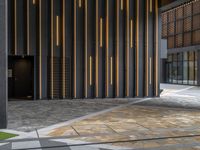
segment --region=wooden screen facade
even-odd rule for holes
[[[174,9],[169,10],[169,11],[162,13],[162,38],[167,39],[168,43],[168,49],[184,47],[196,45],[200,45],[200,0],[195,0],[180,6]]]
[[[9,24],[8,28],[9,44],[8,50],[9,56],[34,56],[34,63],[35,99],[83,98],[141,97],[145,96],[150,97],[155,96],[159,96],[159,60],[158,41],[159,23],[158,0],[8,0],[8,18]],[[192,36],[199,36],[196,32]]]

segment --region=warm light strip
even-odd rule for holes
[[[109,94],[109,0],[107,0],[106,3],[106,95],[108,98]]]
[[[121,10],[123,10],[123,1],[125,0],[121,0]]]
[[[54,8],[54,2],[53,4],[54,0],[51,0],[51,97],[53,100],[53,93],[54,87],[53,89],[54,84],[53,81],[54,83],[54,78],[53,73],[54,69],[53,62],[53,58],[54,54],[53,56],[54,46],[54,10],[53,12]]]
[[[150,67],[149,71],[150,69],[150,76],[149,74],[150,78],[149,76],[150,80],[149,82],[150,86],[152,83],[151,79],[152,81],[152,58],[150,57],[149,63],[151,63],[149,65]]]
[[[90,86],[92,86],[92,56],[90,56]]]
[[[29,5],[29,2],[31,1],[27,0],[27,55],[29,55],[30,47],[30,23],[29,25],[30,17],[29,19],[30,15],[29,17],[30,13],[29,11],[30,11],[29,7],[30,9]]]
[[[60,44],[60,33],[59,35],[60,31],[59,33],[60,29],[59,31],[60,27],[60,20],[59,16],[56,16],[56,46],[59,46]]]
[[[137,0],[137,5],[136,10],[137,8],[136,24],[136,29],[137,27],[136,32],[136,96],[139,96],[139,10],[140,12],[139,6],[140,8],[139,1],[141,0]]]
[[[117,14],[116,21],[116,96],[119,97],[119,1],[117,0],[116,5],[117,8],[116,9],[117,12],[115,13]]]
[[[126,10],[126,43],[127,41],[126,48],[126,97],[130,96],[129,95],[129,49],[130,51],[129,47],[130,49],[129,44],[129,39],[130,41],[129,36],[129,26],[130,28],[129,23],[129,0],[126,0],[126,7],[127,5]]]
[[[149,69],[148,71],[149,67],[149,55],[148,57],[149,53],[148,55],[149,48],[148,50],[149,45],[148,47],[149,39],[148,35],[149,37],[148,31],[149,33],[149,26],[148,28],[149,24],[149,15],[148,17],[149,13],[149,1],[147,0],[146,3],[146,33],[145,31],[146,35],[146,96],[150,95],[149,94],[149,80],[148,82],[149,78]]]
[[[100,18],[100,45],[101,49],[103,45],[103,20],[104,19]]]
[[[87,6],[87,0],[85,0],[85,96],[87,99],[88,87],[88,73],[87,75],[88,68],[87,63],[88,59],[87,48],[88,50],[87,42],[88,38],[87,31],[87,26],[88,28],[87,21],[88,21],[87,18],[87,12],[88,14],[87,9],[88,9]]]
[[[158,0],[155,0],[155,13],[156,17],[155,15],[156,19],[156,28],[155,26],[156,34],[155,32],[156,36],[156,46],[155,50],[156,48],[155,56],[156,54],[155,59],[156,63],[155,66],[156,70],[155,68],[156,72],[155,74],[156,86],[155,84],[156,90],[156,96],[158,96],[158,65],[159,67],[158,60]]]
[[[149,10],[151,14],[152,10],[152,6],[153,2],[154,1],[150,0],[150,10]]]
[[[83,7],[82,6],[82,2],[83,1],[79,0],[79,8]]]
[[[36,4],[36,0],[34,0],[32,2],[34,6]]]
[[[111,78],[110,83],[112,86],[113,82],[113,59],[114,58],[110,57],[110,74]]]
[[[15,45],[14,54],[17,55],[17,0],[14,0],[14,12],[15,10],[14,17],[15,15],[14,19],[15,23],[14,29],[15,27]]]
[[[65,60],[66,55],[65,57],[66,53],[65,54],[66,49],[65,36],[65,23],[66,25],[65,14],[66,14],[65,7],[66,4],[65,3],[66,0],[63,0],[63,11],[62,9],[63,13],[63,16],[62,14],[63,19],[62,24],[63,22],[62,28],[63,26],[62,32],[63,32],[62,36],[63,34],[63,40],[61,41],[63,41],[62,45],[63,51],[63,63],[62,61],[63,66],[62,64],[63,69],[61,70],[63,70],[62,75],[63,80],[62,78],[63,81],[62,82],[63,89],[62,87],[63,90],[63,93],[62,94],[64,99],[66,96],[66,87],[65,86],[66,82],[66,78],[65,75],[66,77],[65,72],[65,64],[66,58]]]
[[[76,71],[76,26],[77,28],[76,21],[76,0],[74,0],[74,98],[76,98],[76,80],[77,76]]]
[[[42,97],[42,40],[41,42],[42,38],[42,32],[41,34],[42,30],[42,0],[39,0],[39,99],[43,98]]]
[[[131,20],[130,23],[130,31],[131,29],[130,34],[130,47],[133,48],[133,20]]]
[[[98,32],[99,31],[98,29],[99,27],[98,26],[99,22],[98,24],[98,17],[99,19],[98,14],[99,16],[98,9],[98,1],[100,0],[96,0],[96,82],[95,87],[96,85],[96,97],[98,97],[99,93],[98,92],[99,88],[98,90],[98,82],[99,84],[98,79],[98,75],[99,71],[98,64],[99,66],[98,62],[99,63],[98,58],[99,56],[98,55],[99,43],[98,45],[99,42],[98,35],[99,37]]]

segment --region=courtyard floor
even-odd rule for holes
[[[81,100],[71,101],[46,101],[30,102],[30,105],[24,104],[29,102],[21,102],[21,106],[18,102],[10,102],[11,109],[21,113],[21,115],[10,112],[9,128],[20,131],[25,131],[27,132],[17,138],[23,138],[24,141],[12,141],[6,145],[7,144],[2,145],[11,149],[24,148],[29,148],[21,146],[29,142],[31,147],[44,146],[59,146],[53,149],[58,150],[65,149],[61,146],[71,145],[66,149],[72,150],[106,150],[139,149],[158,150],[163,149],[172,150],[200,150],[200,94],[198,87],[186,86],[181,86],[162,84],[161,86],[164,90],[160,98],[128,99],[106,99],[99,101],[89,100],[85,101]],[[80,146],[73,146],[77,144]]]

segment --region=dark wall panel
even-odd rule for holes
[[[9,22],[14,24],[8,26],[9,32],[9,48],[10,54],[23,55],[33,55],[35,62],[35,94],[37,99],[42,99],[49,98],[53,99],[66,98],[92,98],[117,97],[121,98],[128,97],[134,97],[153,96],[158,95],[158,82],[159,78],[157,69],[159,53],[158,52],[158,31],[159,25],[154,21],[158,21],[156,14],[157,0],[148,1],[142,0],[55,0],[36,0],[34,4],[32,0],[9,0]]]

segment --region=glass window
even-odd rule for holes
[[[195,79],[194,72],[194,61],[189,61],[189,79],[188,84],[193,85],[194,83],[194,79],[195,81],[194,77]]]
[[[184,52],[183,55],[184,55],[183,58],[184,60],[188,60],[188,52]]]
[[[183,84],[188,84],[188,61],[183,61]]]
[[[177,68],[177,62],[175,60],[173,63],[172,69],[173,83],[177,83],[176,84],[178,83],[177,75],[178,77]]]

